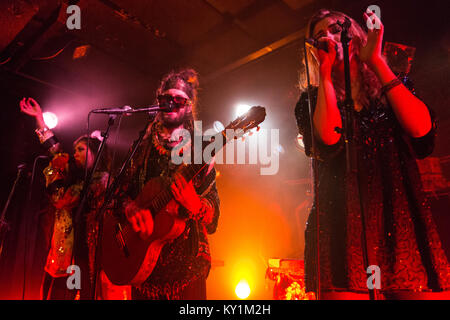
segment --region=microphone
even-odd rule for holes
[[[132,113],[138,113],[145,112],[149,113],[161,111],[166,112],[173,110],[172,105],[153,105],[149,107],[137,108],[132,110]]]
[[[174,109],[174,105],[173,101],[171,102],[164,102],[159,105],[162,108],[161,111],[166,112],[170,112]]]
[[[345,17],[344,22],[340,21],[337,21],[337,23],[342,29],[342,31],[348,32],[350,27],[351,27],[351,20],[347,17]]]
[[[129,106],[125,106],[121,108],[103,108],[95,109],[91,110],[92,113],[107,114],[117,114],[130,113],[131,110],[134,110]]]
[[[322,50],[328,53],[328,46],[327,42],[323,41],[320,42],[315,39],[311,38],[306,38],[305,41],[306,42],[312,46],[320,50]]]
[[[92,113],[105,114],[124,114],[141,113],[145,113],[161,111],[166,111],[172,109],[169,107],[162,107],[158,105],[147,107],[134,109],[129,106],[125,106],[121,108],[105,108],[95,109],[91,110]]]

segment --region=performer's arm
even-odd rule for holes
[[[334,87],[332,83],[331,72],[336,55],[335,46],[335,42],[330,39],[323,39],[322,41],[328,41],[329,54],[322,50],[313,50],[318,59],[320,64],[319,73],[319,84],[317,102],[313,117],[313,122],[315,131],[314,133],[325,145],[332,145],[338,142],[342,134],[335,132],[335,127],[342,128],[342,121],[340,112],[337,105],[337,101]]]
[[[366,46],[361,48],[360,59],[369,65],[375,73],[383,86],[387,98],[400,124],[406,133],[412,137],[416,138],[424,136],[431,130],[432,124],[430,113],[428,109],[424,103],[416,97],[400,82],[382,57],[381,52],[384,28],[378,17],[372,13],[368,14],[364,13],[364,17],[369,23],[374,22],[372,26],[368,31],[368,38]]]
[[[209,210],[211,210],[210,217],[211,215],[211,220],[206,221],[205,223],[208,234],[211,234],[215,232],[217,228],[220,215],[220,201],[215,181],[214,181],[211,187],[207,193],[203,198],[207,201],[208,201],[209,206]],[[215,175],[216,174],[214,170],[214,177]]]
[[[400,83],[386,92],[386,96],[401,126],[407,134],[415,138],[425,136],[430,130],[432,125],[431,118],[429,111],[425,104],[411,93],[403,84]],[[388,66],[385,61],[381,60],[372,67],[384,87],[392,81],[397,81],[397,78]]]
[[[153,232],[154,223],[152,215],[149,209],[139,207],[134,199],[136,198],[139,193],[136,183],[134,183],[134,177],[136,173],[136,165],[133,158],[131,164],[127,169],[124,176],[121,181],[122,182],[116,194],[116,200],[119,205],[118,210],[122,212],[130,223],[134,231],[139,233],[141,238],[144,239],[148,238]],[[136,153],[137,155],[140,149]]]
[[[218,202],[212,192],[217,192],[214,184],[207,194],[203,196],[198,195],[191,180],[189,184],[181,174],[176,174],[175,177],[174,182],[171,187],[174,197],[181,205],[187,209],[189,218],[195,220],[200,221],[205,224],[208,225],[215,221],[217,224],[217,219],[219,214],[218,209]]]
[[[20,102],[20,107],[22,112],[31,116],[35,118],[37,127],[35,131],[42,145],[48,149],[51,154],[55,155],[61,151],[59,142],[56,138],[53,132],[46,126],[41,108],[37,101],[32,98],[23,98]]]

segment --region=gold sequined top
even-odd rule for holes
[[[50,198],[50,208],[54,213],[54,222],[52,238],[50,243],[50,247],[45,266],[45,271],[54,277],[60,277],[67,276],[67,267],[73,264],[73,254],[74,232],[72,221],[72,215],[79,202],[83,181],[79,179],[67,186],[67,180],[69,176],[69,155],[65,153],[59,153],[54,156],[48,167],[43,170],[46,181],[46,186],[51,189]],[[90,260],[93,260],[94,252],[94,243],[97,226],[93,220],[95,209],[99,207],[99,203],[105,189],[108,175],[102,171],[94,174],[92,183],[88,197],[87,232],[86,231]]]

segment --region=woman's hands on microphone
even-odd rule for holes
[[[332,68],[336,60],[337,54],[337,50],[338,46],[337,42],[332,39],[328,38],[322,38],[318,40],[318,43],[325,43],[328,53],[324,50],[316,48],[317,47],[312,47],[311,52],[314,57],[319,64],[319,71],[321,76],[330,76],[331,74]],[[318,47],[322,47],[319,44]]]

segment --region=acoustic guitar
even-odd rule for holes
[[[148,208],[152,214],[154,221],[154,229],[149,238],[144,240],[132,228],[125,217],[106,213],[103,220],[103,229],[101,243],[101,266],[111,282],[117,285],[138,285],[144,282],[151,274],[155,266],[162,248],[165,244],[178,237],[183,233],[186,225],[185,219],[179,217],[176,211],[170,208],[174,208],[175,201],[170,188],[170,182],[159,176],[148,181],[135,200],[138,206],[142,208]],[[227,142],[242,136],[251,129],[259,126],[264,120],[266,115],[265,108],[258,106],[254,106],[245,114],[233,121],[222,131],[216,134],[212,139],[222,138],[222,148]],[[186,181],[190,181],[210,164],[180,164],[179,172],[185,177]],[[233,136],[229,137],[226,132],[233,128]]]

